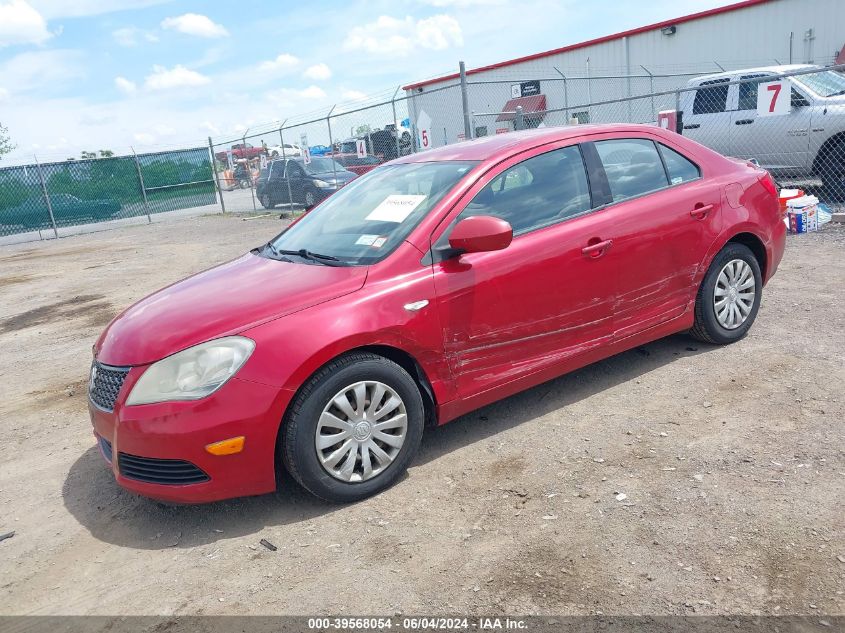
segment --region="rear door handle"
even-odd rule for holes
[[[585,257],[593,259],[601,257],[609,250],[612,245],[612,240],[606,240],[592,243],[582,249],[582,253]]]
[[[735,125],[743,125],[752,124],[754,121],[754,119],[741,119],[735,121]]]
[[[700,203],[698,203],[693,210],[690,211],[690,215],[694,218],[699,220],[703,219],[713,210],[714,206],[713,204],[704,205]]]

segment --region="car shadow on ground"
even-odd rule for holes
[[[344,510],[346,506],[327,503],[315,498],[288,479],[276,493],[199,505],[167,505],[135,495],[118,487],[97,449],[92,446],[73,463],[63,485],[63,501],[69,512],[98,540],[133,549],[160,549],[193,547],[212,544],[219,540],[259,533],[266,527],[303,523],[317,517]],[[468,414],[448,425],[427,430],[415,466],[419,466],[466,446],[482,441],[504,430],[580,401],[604,390],[627,382],[679,359],[713,350],[718,347],[696,342],[685,335],[675,335],[609,358]]]

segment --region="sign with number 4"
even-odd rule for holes
[[[366,141],[362,139],[356,140],[357,157],[362,158],[366,157],[367,153],[366,146]]]
[[[791,89],[788,81],[783,80],[758,84],[757,101],[757,116],[771,116],[789,114],[791,106],[790,101]]]

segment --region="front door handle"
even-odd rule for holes
[[[703,205],[702,203],[698,203],[692,211],[690,211],[690,215],[694,218],[700,220],[704,219],[714,208],[714,204]]]
[[[688,129],[696,129],[700,128],[700,124],[688,124],[683,126],[683,129],[687,130]]]
[[[754,123],[754,119],[741,119],[735,121],[735,125],[746,125]]]
[[[588,245],[582,249],[582,253],[586,258],[595,259],[601,257],[609,250],[612,245],[612,240],[596,241],[595,243],[592,241],[598,238],[593,238]]]

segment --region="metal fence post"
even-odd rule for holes
[[[243,158],[246,162],[246,169],[248,174],[252,203],[254,211],[258,209],[257,208],[255,198],[254,184],[252,180],[252,175],[250,163],[250,158]],[[247,128],[242,138],[242,152],[245,156],[247,154],[246,149],[246,133],[250,130]]]
[[[286,156],[284,139],[283,134],[283,130],[287,119],[285,119],[280,126],[279,131],[282,150],[282,155],[284,167],[283,168],[283,174],[286,182],[288,193],[288,211],[292,211],[293,202],[291,189],[289,175],[287,167],[288,165]]]
[[[332,162],[332,167],[333,175],[335,182],[335,191],[337,188],[336,163],[334,156],[335,154],[330,119],[333,112],[336,107],[336,104],[332,106],[326,118],[329,138],[329,145],[331,149],[331,153],[330,154]]]
[[[568,96],[567,79],[564,73],[560,71],[556,66],[552,68],[560,75],[563,80],[564,90],[564,113],[565,119],[569,120],[568,109]]]
[[[656,115],[655,111],[654,113],[655,107],[654,97],[653,95],[655,91],[654,88],[654,76],[645,66],[641,65],[639,66],[649,75],[650,81],[650,92],[652,95],[650,99],[651,101],[651,114]]]
[[[51,222],[54,232],[55,238],[58,239],[57,227],[49,195],[48,193],[41,166],[36,156],[34,156],[36,163],[40,181],[47,206]]]
[[[524,130],[524,114],[522,106],[517,106],[516,108],[514,120],[514,130]]]
[[[150,209],[143,177],[139,160],[133,146],[129,146],[132,151],[137,172],[147,217],[150,224],[151,222]]]
[[[675,91],[675,107],[676,127],[675,131],[678,133],[682,133],[682,116],[680,110],[680,90]]]
[[[397,119],[395,101],[396,95],[401,88],[402,87],[398,85],[391,99],[391,103],[393,119],[396,150],[396,155],[397,159],[401,154],[400,145],[400,132]]]
[[[471,125],[471,114],[469,108],[468,97],[468,93],[465,64],[464,61],[459,61],[459,66],[460,84],[462,104],[464,124],[464,134],[466,140],[471,140],[473,137]]]
[[[220,183],[219,175],[216,166],[216,160],[213,148],[212,137],[208,137],[210,157],[217,189],[217,194],[220,200],[222,214],[225,214],[226,212],[222,189]]]

